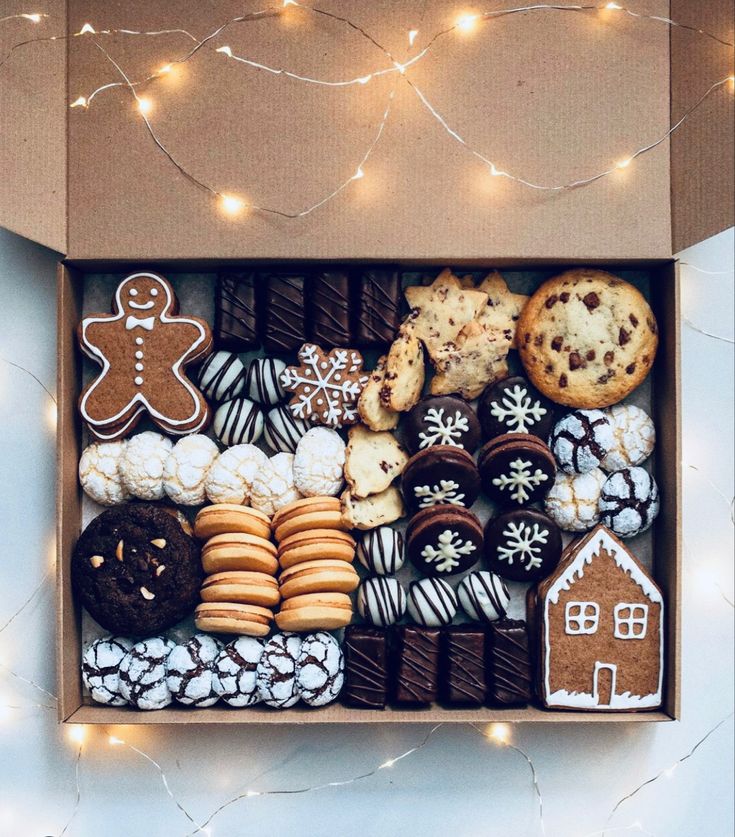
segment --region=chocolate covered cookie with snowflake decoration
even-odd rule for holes
[[[479,420],[467,401],[456,395],[427,397],[421,400],[407,415],[403,426],[406,444],[412,453],[436,445],[445,445],[463,448],[471,453],[480,445],[481,435]]]
[[[414,455],[407,463],[402,474],[401,486],[407,508],[412,513],[439,504],[447,504],[469,508],[476,500],[480,490],[480,474],[472,456],[463,449],[449,446],[433,446]]]
[[[548,492],[554,483],[556,464],[553,455],[547,446],[537,437],[529,434],[509,433],[495,438],[482,447],[478,456],[478,464],[483,490],[490,498],[502,505],[513,505],[524,506],[542,499]]]
[[[552,402],[540,394],[525,378],[518,376],[505,379],[487,388],[480,397],[477,412],[484,438],[488,440],[505,433],[518,433],[531,434],[546,440],[554,420],[554,408]]]
[[[279,376],[283,389],[293,395],[289,405],[292,415],[296,418],[336,428],[357,423],[359,419],[357,404],[361,392],[368,380],[368,375],[363,373],[363,359],[360,353],[351,349],[333,349],[327,353],[315,344],[304,343],[298,353],[300,365],[287,367]]]
[[[489,521],[484,532],[485,557],[489,569],[505,579],[522,582],[535,582],[548,576],[557,566],[561,557],[562,543],[559,527],[543,513],[530,509],[518,509],[503,514]]]
[[[419,571],[428,576],[447,576],[461,573],[473,566],[481,556],[483,545],[483,535],[482,526],[476,516],[465,508],[448,505],[437,505],[421,511],[412,518],[406,532],[407,553],[410,560]]]

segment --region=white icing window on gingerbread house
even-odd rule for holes
[[[572,635],[586,635],[593,634],[597,631],[599,620],[599,605],[594,602],[581,602],[571,601],[566,603],[565,611],[566,633]]]
[[[647,628],[648,604],[620,603],[615,606],[614,611],[614,637],[621,639],[645,639]]]

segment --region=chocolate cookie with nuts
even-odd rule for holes
[[[580,268],[570,270],[548,280],[539,287],[525,307],[518,322],[517,337],[520,356],[530,380],[543,394],[557,403],[580,408],[601,408],[620,401],[641,384],[652,367],[658,344],[658,330],[654,315],[644,296],[632,285],[620,278],[600,270]]]
[[[71,576],[74,589],[82,604],[102,627],[114,633],[129,636],[151,635],[173,626],[191,612],[198,602],[203,573],[197,544],[182,528],[176,518],[161,508],[147,504],[134,504],[108,510],[93,520],[79,538],[72,557]]]

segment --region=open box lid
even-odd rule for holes
[[[173,259],[585,259],[664,258],[733,224],[733,95],[719,88],[671,138],[624,169],[589,186],[559,193],[540,193],[496,177],[434,119],[406,81],[396,73],[346,88],[312,85],[236,63],[214,49],[224,45],[254,61],[330,80],[364,75],[387,65],[386,56],[344,24],[291,7],[284,15],[233,25],[173,72],[139,90],[152,101],[151,123],[172,154],[194,175],[218,190],[289,212],[317,203],[353,174],[373,140],[392,89],[396,94],[383,134],[363,169],[366,175],[309,216],[293,220],[246,211],[237,218],[225,218],[212,197],[184,178],[151,141],[128,89],[116,87],[99,95],[88,109],[68,109],[69,102],[121,77],[90,35],[34,44],[16,50],[0,69],[3,114],[0,123],[0,224],[76,259],[156,260]],[[732,73],[733,50],[707,37],[615,12],[565,14],[548,10],[489,20],[469,33],[451,32],[406,73],[456,132],[502,167],[536,182],[563,183],[598,172],[660,136],[715,82]],[[237,0],[222,0],[216,7],[179,0],[156,5],[138,0],[42,0],[30,11],[48,14],[38,25],[16,20],[0,29],[0,54],[25,38],[77,32],[88,22],[96,29],[185,29],[201,38],[244,11]],[[320,5],[357,22],[403,62],[465,10],[437,1],[407,3],[324,0]],[[182,33],[141,37],[122,35],[96,37],[133,80],[187,53],[193,43]],[[734,40],[731,0],[640,0],[635,10],[672,18]],[[411,52],[406,33],[419,30]]]

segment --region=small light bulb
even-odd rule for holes
[[[39,23],[42,18],[46,16],[38,13],[34,13],[32,14],[22,14],[21,17],[26,19],[34,23]]]
[[[405,74],[406,69],[404,65],[398,62],[394,62],[394,67],[398,70],[401,75]]]
[[[159,75],[161,75],[166,74],[171,72],[173,68],[171,64],[167,64],[162,67],[157,71]]]
[[[496,167],[493,163],[490,163],[490,169],[491,175],[496,176],[500,176],[501,173]]]
[[[418,34],[418,30],[412,29],[413,30],[409,30],[408,34],[409,46],[413,46],[413,45]]]
[[[87,109],[88,105],[88,100],[83,96],[79,96],[75,101],[70,104],[70,108],[77,108],[79,107]]]
[[[252,790],[248,790],[246,793],[246,797],[250,798],[259,796],[260,792]]]
[[[352,180],[355,180],[360,179],[364,177],[364,172],[362,168],[363,167],[358,167],[357,171],[355,173],[352,178]]]
[[[229,57],[231,58],[233,54],[231,49],[230,46],[225,45],[215,50],[216,52],[224,54]]]
[[[606,9],[611,10],[622,10],[623,7],[614,2],[608,2],[605,7]]]
[[[632,158],[627,158],[618,162],[616,165],[617,168],[622,169],[627,168],[631,163],[632,162]]]
[[[676,764],[664,770],[664,774],[669,780],[673,776],[677,766]]]
[[[479,16],[475,14],[463,14],[457,19],[455,24],[457,28],[464,32],[472,31]]]
[[[383,763],[380,767],[381,769],[388,768],[392,767],[395,763],[396,759],[390,759]]]
[[[293,6],[297,6],[299,5],[297,1],[295,0],[283,0],[283,6],[286,7],[293,5]]]
[[[152,111],[153,105],[152,101],[147,98],[142,97],[138,99],[137,105],[139,111],[143,116],[148,115]]]
[[[116,746],[124,744],[123,740],[113,735],[111,735],[110,737],[109,735],[108,743],[113,746]]]
[[[371,74],[364,76],[357,79],[358,83],[363,84],[363,85],[368,83],[372,78],[372,74]]]
[[[220,204],[222,209],[227,215],[234,216],[240,213],[245,207],[245,203],[239,198],[235,196],[222,194],[220,197]]]
[[[75,743],[82,744],[86,737],[86,729],[84,725],[78,724],[70,727],[68,735],[70,740]]]
[[[510,728],[508,724],[500,723],[493,723],[489,728],[486,735],[492,740],[500,744],[507,744],[510,739]]]
[[[79,35],[88,34],[96,34],[96,31],[92,25],[86,22],[81,29],[77,34]]]
[[[58,411],[57,404],[50,400],[47,409],[47,421],[50,429],[55,432],[57,427]]]

